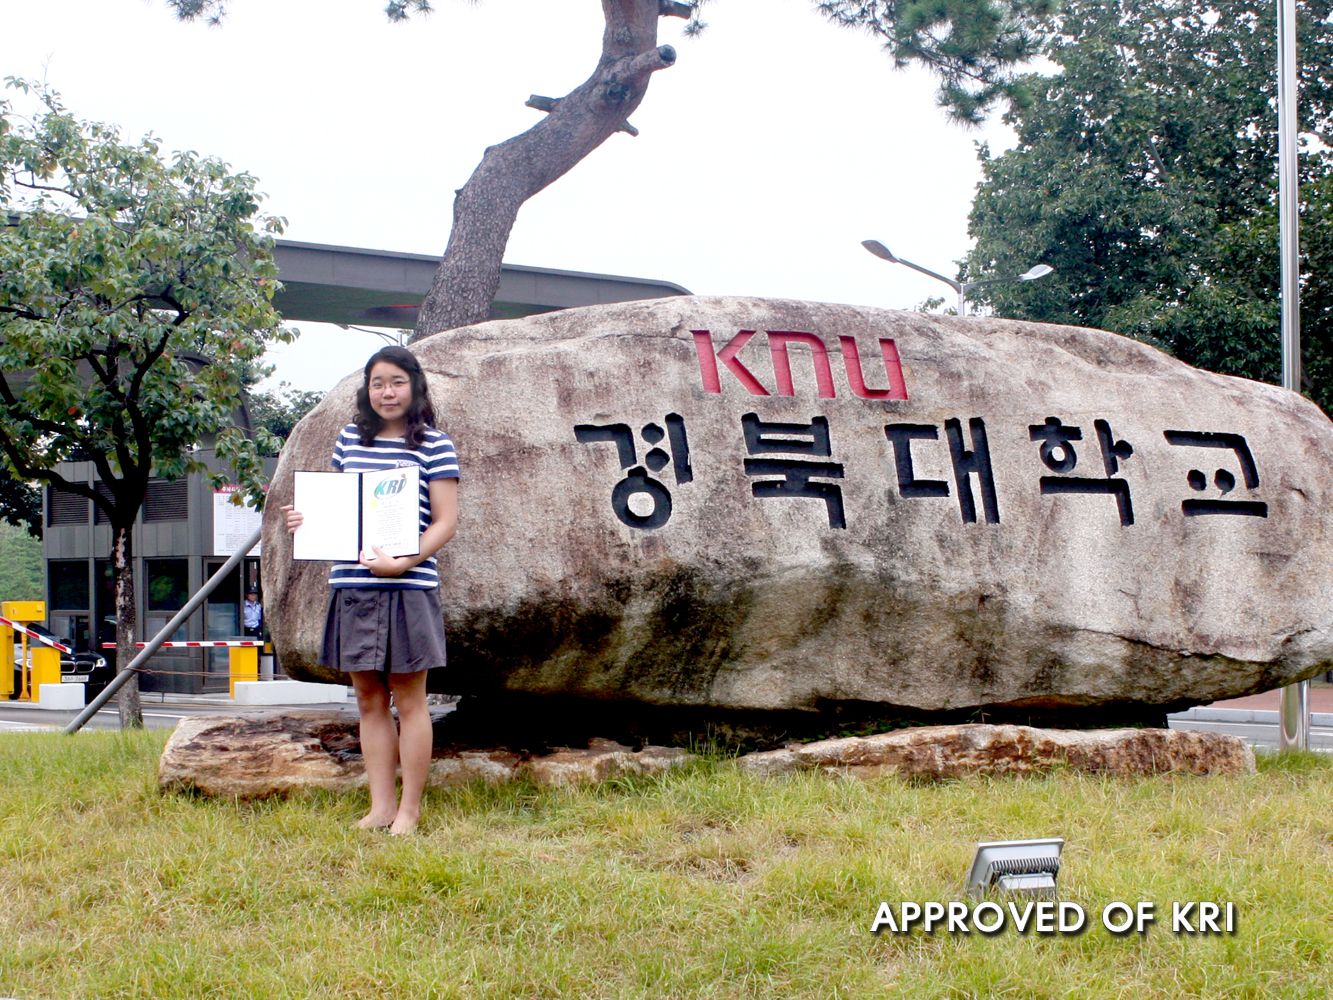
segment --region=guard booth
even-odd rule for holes
[[[204,475],[192,474],[174,481],[152,478],[133,536],[134,574],[139,642],[155,636],[258,524],[257,515],[228,504],[226,493],[215,493]],[[274,253],[283,286],[273,300],[284,319],[411,329],[439,264],[439,257],[279,240]],[[111,533],[96,507],[84,497],[47,487],[44,493],[44,550],[50,630],[72,639],[75,651],[95,650],[114,662],[115,624],[114,580],[110,561]],[[490,317],[512,318],[571,307],[690,294],[682,286],[665,281],[505,264]],[[156,652],[141,676],[141,690],[171,693],[224,693],[231,680],[229,648],[177,648]],[[168,638],[174,642],[236,640],[243,637],[243,595],[251,589],[261,592],[258,545],[209,597],[204,607]],[[69,462],[57,468],[68,479],[100,488],[92,462]],[[222,470],[210,446],[195,454],[208,468]],[[236,411],[237,423],[249,427],[249,417],[243,406]],[[266,460],[265,473],[271,476],[277,459]]]
[[[170,482],[152,478],[133,534],[133,566],[137,619],[136,640],[143,641],[159,632],[259,523],[257,512],[230,504],[230,491],[214,491],[206,475],[195,473]],[[95,506],[83,497],[48,487],[44,492],[44,546],[50,631],[71,638],[74,651],[95,650],[114,664],[116,634],[115,581],[110,559],[111,529]],[[178,648],[161,649],[146,666],[140,680],[142,690],[169,693],[225,693],[229,688],[228,648]],[[258,545],[211,594],[201,610],[169,637],[172,642],[235,640],[243,638],[242,602],[248,589],[260,590],[260,549]],[[63,463],[58,470],[67,478],[99,487],[92,462]],[[210,450],[196,454],[211,469],[219,465]],[[265,462],[265,473],[272,475],[276,458]]]

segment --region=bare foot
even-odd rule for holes
[[[400,808],[389,829],[390,835],[401,836],[413,834],[417,828],[419,820],[419,811],[409,812]]]
[[[395,821],[394,815],[390,814],[381,814],[373,810],[356,823],[358,828],[364,830],[373,830],[389,828]]]

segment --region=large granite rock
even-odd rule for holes
[[[1080,772],[1126,776],[1184,773],[1195,775],[1246,774],[1256,771],[1254,752],[1237,737],[1221,733],[1138,728],[1083,731],[1046,730],[1023,726],[979,724],[917,728],[870,736],[826,740],[743,756],[736,762],[744,772],[769,777],[810,770],[866,778],[892,775],[907,779],[930,781],[961,778],[971,775],[1033,775],[1064,768]]]
[[[306,790],[349,791],[367,785],[355,715],[327,710],[290,710],[186,718],[176,725],[159,761],[159,788],[165,792],[188,792],[213,797],[256,799]],[[436,719],[437,738],[427,782],[428,787],[455,787],[478,781],[491,784],[526,778],[540,785],[557,786],[592,783],[618,777],[660,775],[693,759],[684,749],[646,746],[638,750],[603,739],[591,739],[586,750],[562,748],[548,754],[533,754],[504,747],[488,748],[459,746],[442,739]]]
[[[442,425],[457,441],[463,469],[460,532],[442,556],[442,601],[450,638],[450,667],[432,672],[431,689],[464,694],[515,692],[611,703],[780,712],[852,705],[926,714],[969,710],[1091,713],[1126,706],[1181,706],[1283,685],[1333,666],[1330,530],[1333,519],[1333,424],[1310,402],[1276,387],[1195,370],[1141,343],[1101,331],[979,318],[962,319],[794,301],[682,297],[570,310],[442,333],[412,347],[427,370]],[[284,449],[270,495],[264,542],[265,595],[282,665],[300,679],[337,680],[315,663],[327,596],[325,564],[295,563],[276,507],[290,501],[293,470],[325,468],[338,429],[350,419],[358,369],[300,424]]]

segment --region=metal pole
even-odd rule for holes
[[[961,288],[958,291],[958,317],[966,317],[967,313],[966,308],[965,293],[965,289]]]
[[[108,684],[104,690],[63,730],[63,734],[72,734],[78,731],[97,713],[134,674],[137,669],[151,657],[177,628],[187,620],[206,598],[241,561],[260,539],[262,535],[262,527],[257,529],[191,598],[187,603]]]
[[[1281,265],[1281,329],[1283,384],[1285,388],[1300,393],[1301,385],[1300,316],[1299,303],[1299,190],[1297,145],[1298,133],[1297,111],[1296,0],[1279,0],[1278,32],[1279,36],[1278,80],[1279,120],[1279,197]]]
[[[1309,681],[1301,681],[1281,689],[1280,694],[1279,719],[1279,750],[1284,751],[1308,750],[1309,738],[1309,704],[1308,699]]]
[[[1279,201],[1281,269],[1281,334],[1283,387],[1295,392],[1301,392],[1300,312],[1299,305],[1299,193],[1297,139],[1298,132],[1297,109],[1296,0],[1278,0],[1278,15]],[[1286,751],[1308,749],[1309,734],[1308,682],[1303,681],[1281,689],[1279,717],[1279,750]]]

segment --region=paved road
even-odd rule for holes
[[[173,729],[181,718],[203,715],[234,714],[255,709],[232,705],[228,699],[220,697],[216,700],[191,699],[187,701],[178,699],[162,702],[145,700],[142,705],[145,727],[152,729]],[[0,732],[60,730],[78,715],[78,711],[46,711],[38,709],[18,708],[0,703]],[[119,715],[113,703],[102,710],[88,722],[85,729],[119,729]],[[356,713],[355,704],[335,704],[294,706],[304,709],[333,709]]]
[[[1169,722],[1172,729],[1211,731],[1231,734],[1239,737],[1257,750],[1277,750],[1279,740],[1279,731],[1276,723],[1247,721],[1243,722],[1178,720],[1174,718]],[[1310,732],[1310,749],[1333,752],[1333,727],[1312,726]]]

